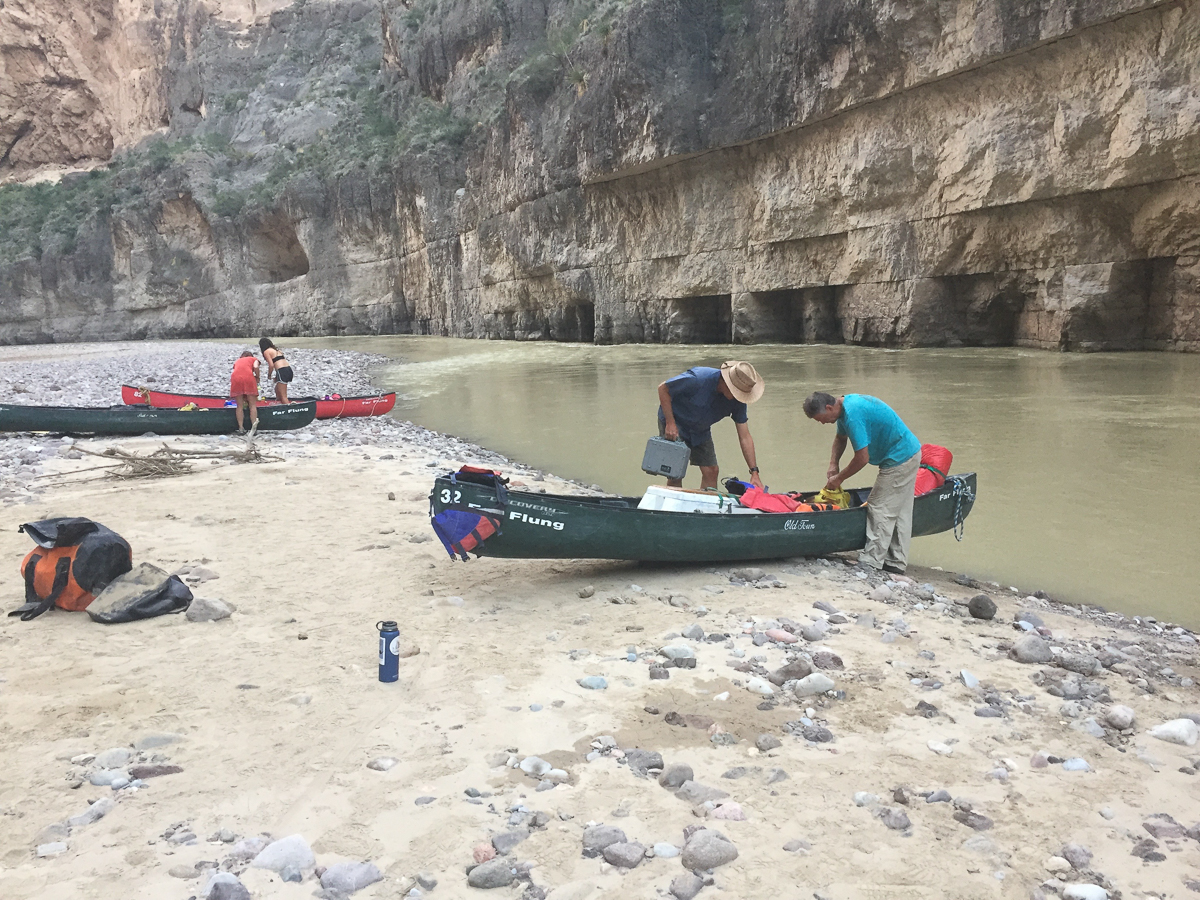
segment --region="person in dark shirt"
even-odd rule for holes
[[[690,462],[701,469],[701,489],[717,488],[719,467],[710,428],[713,424],[727,417],[732,418],[736,427],[740,446],[749,470],[751,482],[757,487],[762,488],[753,439],[748,426],[747,405],[758,400],[765,390],[765,382],[751,364],[741,361],[728,361],[719,368],[695,367],[660,384],[658,390],[660,405],[658,412],[659,434],[670,440],[682,440],[690,449]],[[681,479],[668,479],[668,487],[682,487]]]
[[[259,345],[270,379],[275,382],[275,393],[279,402],[283,404],[289,404],[288,385],[293,379],[294,372],[285,356],[273,343],[268,337],[260,338]]]

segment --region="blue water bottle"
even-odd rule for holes
[[[380,682],[394,682],[398,681],[399,655],[399,632],[397,623],[391,620],[378,622],[377,627],[380,633],[379,644],[379,668],[378,677]]]

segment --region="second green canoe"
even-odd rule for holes
[[[0,432],[52,432],[59,433],[133,436],[151,433],[158,435],[206,435],[235,433],[237,429],[235,410],[230,408],[187,411],[124,406],[106,408],[31,406],[0,404]],[[260,406],[257,411],[260,430],[290,430],[310,424],[315,417],[316,405],[314,401],[276,406]]]

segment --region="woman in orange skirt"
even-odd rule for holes
[[[260,363],[251,351],[244,351],[234,365],[231,377],[231,396],[236,403],[235,414],[239,434],[245,434],[243,404],[248,408],[252,429],[257,425],[257,406],[258,384],[260,376]]]

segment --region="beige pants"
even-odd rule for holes
[[[867,503],[866,545],[857,558],[859,563],[879,570],[884,563],[902,570],[906,569],[912,528],[912,517],[915,483],[920,467],[920,452],[899,465],[880,469]]]

